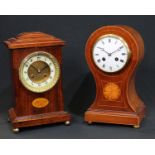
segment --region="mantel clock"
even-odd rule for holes
[[[5,42],[8,47],[11,51],[12,64],[13,76],[13,82],[15,90],[15,100],[16,102],[15,107],[9,110],[9,118],[13,126],[13,131],[18,132],[20,128],[46,124],[62,122],[65,122],[65,124],[69,124],[71,118],[69,113],[63,111],[63,107],[62,80],[61,68],[62,64],[62,48],[65,44],[64,41],[55,37],[44,33],[38,32],[28,32],[19,34],[16,38],[12,38],[6,41]]]
[[[129,125],[133,125],[136,129],[139,127],[142,120],[144,118],[145,108],[144,104],[137,94],[135,87],[135,75],[137,66],[143,58],[144,54],[144,45],[143,40],[139,33],[134,29],[128,26],[118,25],[114,26],[105,26],[98,29],[93,33],[90,36],[87,42],[85,51],[86,57],[87,62],[96,82],[96,97],[93,103],[90,107],[85,114],[85,121],[91,124],[92,122],[105,123],[109,123]]]

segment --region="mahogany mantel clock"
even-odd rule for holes
[[[66,44],[62,40],[50,35],[44,33],[38,32],[25,33],[19,34],[16,38],[12,38],[5,42],[11,51],[12,61],[13,76],[13,80],[15,91],[15,100],[16,102],[15,107],[9,110],[9,118],[12,123],[14,132],[18,132],[19,128],[39,125],[60,122],[65,122],[65,124],[69,124],[71,118],[69,114],[63,110],[63,105],[62,82],[61,70],[62,60],[62,53],[61,48]]]
[[[92,122],[107,123],[121,124],[128,125],[132,125],[136,128],[138,128],[144,116],[145,111],[145,107],[143,102],[138,96],[135,89],[135,74],[137,66],[143,58],[144,52],[144,45],[143,40],[138,32],[134,29],[128,26],[106,26],[98,29],[93,33],[92,33],[87,42],[85,51],[86,57],[87,62],[96,82],[96,97],[93,103],[90,107],[85,114],[85,121],[91,124]]]

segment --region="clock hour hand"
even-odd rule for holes
[[[39,73],[42,71],[40,69],[35,67],[36,66],[30,65]]]
[[[40,71],[41,72],[49,66],[47,65],[43,67]]]
[[[119,47],[119,48],[111,53],[109,54],[113,55],[112,54],[117,52],[121,50],[120,49],[123,47]]]

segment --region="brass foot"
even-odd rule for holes
[[[8,122],[10,122],[10,118],[8,117],[7,121],[8,119]]]
[[[66,125],[70,125],[70,121],[66,121],[65,124]]]
[[[90,125],[93,123],[89,121],[90,122],[86,122]]]
[[[19,128],[15,128],[13,129],[12,129],[14,133],[19,133]]]
[[[135,125],[132,127],[136,128],[140,128],[140,125]]]

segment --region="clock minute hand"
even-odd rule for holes
[[[38,70],[35,66],[31,65],[34,69],[38,72]]]
[[[98,47],[99,49],[103,51],[107,54],[109,55],[107,56],[112,56],[110,55],[112,54],[104,50],[104,48]]]

